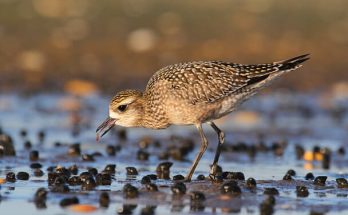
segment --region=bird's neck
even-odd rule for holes
[[[149,95],[144,94],[142,99],[143,101],[143,110],[144,110],[143,114],[142,119],[139,126],[142,127],[156,129],[160,129],[165,128],[169,126],[168,122],[166,118],[166,114],[163,109],[161,103],[156,100],[152,99]]]

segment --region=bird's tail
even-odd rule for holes
[[[278,67],[280,71],[289,71],[294,70],[302,66],[301,64],[309,59],[310,59],[309,54],[305,54],[305,55],[298,56],[290,59],[278,62],[276,63],[280,66]]]

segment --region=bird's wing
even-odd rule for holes
[[[298,57],[283,61],[273,63],[265,64],[246,65],[216,61],[181,63],[168,66],[156,72],[150,80],[147,86],[147,90],[151,88],[158,80],[164,80],[168,83],[172,93],[179,98],[185,99],[194,104],[202,102],[210,103],[220,99],[248,86],[255,84],[267,78],[271,74],[280,71],[287,71],[295,69],[299,67],[299,64],[308,59],[306,54]]]

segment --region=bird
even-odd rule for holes
[[[96,129],[96,137],[97,141],[111,129],[116,125],[127,127],[143,127],[153,129],[164,129],[172,125],[193,125],[197,128],[201,141],[200,148],[185,179],[190,181],[201,158],[209,145],[201,124],[208,123],[217,134],[218,138],[218,142],[213,162],[210,169],[209,176],[213,177],[217,175],[218,163],[221,151],[221,147],[224,142],[225,136],[224,132],[216,125],[214,121],[225,116],[233,111],[244,101],[248,99],[280,76],[284,74],[297,69],[302,66],[302,63],[309,59],[309,54],[305,54],[286,60],[271,63],[257,64],[242,64],[219,61],[198,61],[169,65],[155,72],[148,82],[144,91],[129,89],[118,92],[111,100],[109,104],[109,115],[103,123]]]

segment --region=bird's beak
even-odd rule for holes
[[[115,126],[116,119],[114,119],[109,117],[97,128],[96,133],[96,141],[98,142],[100,138],[106,134],[109,130]],[[101,132],[101,136],[100,134]]]

